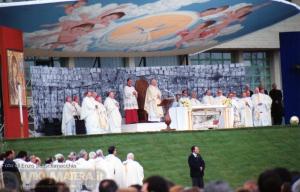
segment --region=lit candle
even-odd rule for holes
[[[22,104],[22,91],[21,84],[18,84],[18,93],[19,105],[20,119],[21,126],[23,126],[23,119]]]

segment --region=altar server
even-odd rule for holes
[[[124,88],[124,101],[125,119],[125,123],[128,124],[137,123],[138,121],[138,116],[137,112],[138,106],[137,100],[138,94],[134,87],[132,86],[133,82],[132,79],[128,78],[127,80],[127,84]]]

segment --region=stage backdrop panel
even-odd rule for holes
[[[121,104],[123,113],[123,87],[125,86],[127,78],[131,78],[135,81],[144,78],[149,82],[152,78],[158,79],[159,87],[162,91],[164,96],[171,96],[170,92],[174,94],[179,93],[184,89],[193,90],[197,91],[199,97],[202,98],[204,92],[207,88],[211,88],[214,94],[217,88],[223,89],[227,93],[230,89],[240,93],[245,82],[245,64],[239,63],[237,64],[203,65],[187,66],[159,67],[116,68],[112,69],[94,68],[70,68],[44,67],[36,66],[31,68],[33,107],[35,118],[35,128],[41,127],[43,118],[57,118],[61,119],[63,105],[65,100],[66,96],[72,96],[79,95],[82,101],[84,92],[88,90],[95,91],[102,96],[104,101],[107,91],[114,90],[117,94],[116,98]]]
[[[22,107],[23,119],[23,131],[21,130],[20,117],[20,113],[18,105],[17,105],[19,100],[16,96],[16,85],[20,82],[22,89],[22,93],[23,104],[25,104],[25,84],[23,70],[23,60],[22,56],[23,48],[22,32],[18,30],[4,27],[0,27],[0,45],[1,67],[0,71],[2,83],[2,89],[4,121],[4,138],[9,139],[15,139],[29,136],[28,123],[28,116],[27,107],[25,106]],[[15,58],[13,56],[14,54]]]
[[[299,52],[300,48],[300,32],[287,32],[283,33],[280,33],[280,43],[281,63],[282,83],[283,91],[284,105],[284,109],[285,123],[289,124],[290,117],[295,115],[300,117],[300,104],[299,100],[300,96],[299,81],[300,83],[300,56]]]

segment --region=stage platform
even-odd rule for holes
[[[127,133],[144,132],[154,132],[161,131],[161,129],[165,129],[167,127],[165,123],[161,122],[157,122],[153,123],[145,123],[127,124],[122,124],[122,133]]]

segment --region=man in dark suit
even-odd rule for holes
[[[273,125],[281,125],[282,123],[283,110],[283,106],[282,102],[283,98],[281,90],[277,89],[277,86],[274,82],[272,85],[272,89],[269,93],[270,97],[272,98],[271,113],[273,120]]]
[[[19,191],[23,191],[21,177],[19,170],[16,164],[13,160],[15,156],[15,152],[12,150],[8,150],[10,151],[6,151],[5,156],[5,160],[2,167],[3,180],[5,188],[7,189]]]
[[[195,186],[196,186],[202,189],[204,188],[204,183],[203,179],[205,167],[205,163],[200,154],[198,153],[200,152],[198,147],[196,146],[192,146],[191,148],[191,152],[192,152],[188,159],[188,162],[190,170],[190,175],[192,179],[192,185]]]

